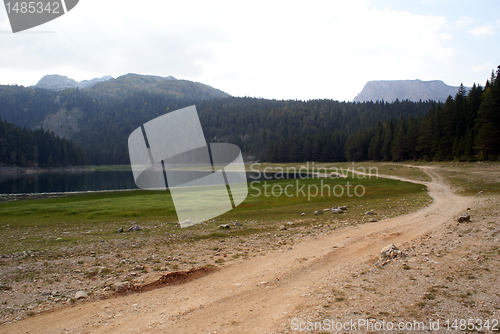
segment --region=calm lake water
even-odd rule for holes
[[[137,189],[131,171],[93,171],[80,173],[70,172],[45,173],[35,174],[7,175],[0,175],[0,194],[35,193],[73,192],[112,190],[133,189]]]
[[[138,189],[134,181],[132,171],[92,171],[79,173],[71,172],[43,173],[37,174],[5,175],[0,175],[0,194],[15,194],[38,193],[73,192],[115,190]],[[257,180],[266,180],[270,178],[274,178],[274,174],[267,174],[265,179],[263,174],[257,179],[255,173],[247,173],[247,179],[249,182]],[[296,178],[292,175],[281,178]]]

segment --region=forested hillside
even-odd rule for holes
[[[56,137],[51,133],[46,132],[42,130],[32,130],[18,127],[11,123],[0,120],[0,165],[9,166],[32,167],[36,166],[45,167],[74,166],[83,165],[86,163],[84,151],[67,140]]]
[[[407,101],[391,103],[378,102],[374,103],[348,103],[329,100],[295,101],[282,101],[251,98],[229,98],[206,100],[201,100],[185,96],[181,98],[170,98],[162,92],[156,93],[142,90],[116,96],[93,95],[94,91],[69,89],[61,92],[6,86],[0,88],[4,98],[0,98],[0,116],[21,126],[36,127],[45,117],[62,109],[71,110],[78,108],[83,114],[78,120],[78,129],[72,131],[72,137],[68,138],[85,150],[88,163],[97,165],[106,164],[129,164],[127,141],[128,137],[133,130],[148,121],[168,112],[195,104],[208,142],[231,142],[240,146],[245,156],[258,160],[279,161],[301,160],[306,159],[340,161],[345,160],[343,149],[347,137],[350,133],[367,127],[379,120],[385,120],[400,116],[416,116],[425,114],[431,106],[431,102],[412,103]],[[9,94],[4,91],[15,92]]]
[[[247,98],[229,98],[222,100],[214,100],[200,103],[198,109],[207,140],[212,141],[232,142],[240,146],[246,155],[250,155],[257,159],[276,162],[299,161],[345,161],[344,148],[347,136],[353,132],[369,127],[379,120],[385,120],[400,116],[416,116],[425,114],[431,106],[432,102],[425,102],[415,103],[407,101],[391,103],[380,102],[352,103],[327,100],[295,101],[282,101]]]
[[[412,159],[434,160],[439,161],[457,159],[463,161],[480,160],[498,160],[500,151],[500,65],[497,70],[486,83],[485,87],[474,85],[468,93],[461,87],[453,99],[451,95],[444,104],[433,105],[429,112],[421,117],[398,118],[380,122],[373,126],[352,133],[347,139],[345,147],[345,155],[348,160],[368,160],[397,161]]]
[[[230,142],[239,145],[247,160],[279,162],[301,161],[390,160],[418,159],[433,160],[459,159],[464,160],[497,159],[499,155],[500,131],[500,83],[498,70],[483,87],[474,85],[467,94],[463,88],[443,104],[431,101],[412,102],[408,101],[351,103],[328,100],[286,101],[230,97],[209,99],[215,90],[208,86],[155,77],[122,76],[120,80],[110,80],[85,90],[68,89],[61,92],[12,86],[0,86],[0,118],[21,126],[33,128],[40,125],[48,116],[63,110],[69,111],[78,109],[78,113],[66,113],[67,117],[73,117],[71,130],[66,139],[83,148],[88,164],[129,164],[127,140],[132,131],[146,122],[168,112],[192,105],[196,105],[207,142]],[[106,85],[106,89],[98,89],[99,85]],[[59,119],[58,128],[65,124]],[[32,161],[25,152],[25,159]]]

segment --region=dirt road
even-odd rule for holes
[[[427,184],[433,203],[414,213],[373,223],[338,229],[326,235],[294,245],[292,249],[272,252],[223,267],[218,271],[182,285],[170,286],[139,294],[133,294],[96,302],[78,303],[70,307],[32,317],[22,321],[0,327],[0,333],[216,333],[272,333],[289,321],[293,315],[319,288],[332,281],[341,280],[357,267],[376,258],[383,247],[392,243],[398,245],[414,239],[451,221],[472,205],[473,198],[462,197],[455,194],[432,168],[424,168],[433,180]]]

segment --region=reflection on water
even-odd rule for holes
[[[41,193],[64,192],[96,191],[105,190],[133,189],[137,188],[134,182],[132,172],[130,171],[94,171],[78,173],[66,172],[14,175],[0,175],[0,193],[6,194],[25,193]]]
[[[79,173],[69,172],[61,172],[32,174],[10,175],[0,175],[0,194],[52,193],[55,192],[76,192],[91,191],[114,190],[138,189],[134,181],[132,171],[92,171]],[[271,173],[264,174],[252,173],[247,173],[247,178],[248,182],[260,180],[261,181],[276,178],[276,175]],[[297,178],[294,174],[288,175],[279,174],[278,178],[282,179]],[[201,173],[200,177],[205,174]]]

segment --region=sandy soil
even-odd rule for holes
[[[0,327],[0,333],[282,333],[293,332],[293,321],[319,321],[330,318],[346,321],[359,318],[392,321],[433,320],[460,319],[470,317],[486,319],[500,319],[500,300],[498,285],[498,234],[499,228],[497,212],[476,209],[491,206],[499,200],[494,196],[482,198],[458,196],[432,168],[424,168],[433,180],[427,184],[434,203],[416,212],[370,224],[357,225],[322,233],[288,247],[263,253],[222,267],[181,284],[166,286],[142,293],[130,292],[124,295],[106,299],[80,302]],[[405,255],[382,263],[378,258],[381,248],[394,243]],[[474,208],[471,212],[473,223],[456,224],[456,218],[468,208]],[[317,329],[301,332],[330,332]],[[482,218],[474,219],[474,213]]]

